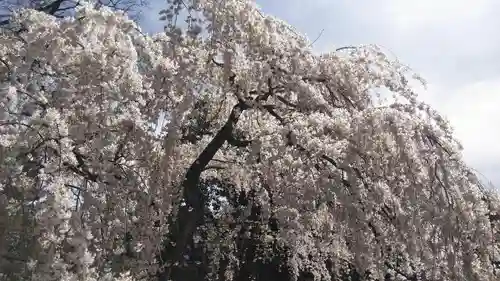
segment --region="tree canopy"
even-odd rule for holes
[[[104,6],[112,10],[117,11],[126,12],[128,16],[134,19],[138,19],[141,18],[143,8],[149,5],[148,0],[94,0],[90,1],[82,0],[84,1],[74,0],[0,0],[0,26],[8,23],[12,12],[22,8],[28,8],[40,11],[55,16],[53,17],[63,18],[66,16],[74,16],[74,11],[82,4],[92,4],[94,8],[98,9]]]
[[[310,41],[286,23],[264,13],[250,0],[172,0],[160,14],[166,25],[165,33],[148,36],[123,13],[86,4],[76,7],[74,15],[62,18],[34,9],[16,10],[0,33],[0,280],[235,280],[496,280],[499,263],[499,195],[486,189],[462,160],[461,148],[445,118],[419,99],[411,84],[420,80],[410,69],[372,45],[344,48],[321,54],[313,53]],[[165,115],[161,128],[154,130],[160,113]],[[179,15],[185,15],[186,25],[176,25]]]

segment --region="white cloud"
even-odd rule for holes
[[[465,148],[464,155],[469,162],[474,166],[479,166],[492,165],[500,162],[500,147],[499,143],[500,135],[500,76],[496,79],[487,81],[479,81],[454,90],[449,91],[445,98],[436,103],[437,95],[445,93],[446,89],[431,86],[429,93],[423,97],[431,103],[449,119],[454,128],[456,137],[461,141]]]
[[[377,3],[384,7],[388,14],[389,18],[397,29],[418,29],[428,27],[444,26],[443,25],[456,27],[466,25],[472,21],[478,21],[487,14],[495,2],[490,0],[477,0],[473,3],[469,0],[421,0],[417,1],[411,0],[388,0]]]

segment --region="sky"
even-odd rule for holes
[[[313,40],[321,33],[320,38],[313,44],[317,51],[328,51],[339,47],[363,44],[374,44],[378,45],[422,76],[428,82],[427,89],[421,91],[421,99],[429,103],[451,121],[456,136],[464,145],[464,157],[467,163],[482,174],[485,180],[500,189],[500,110],[496,110],[500,105],[500,38],[498,34],[500,1],[496,0],[366,0],[262,0],[257,2],[264,12],[285,20]],[[141,25],[148,32],[162,31],[162,23],[156,20],[158,11],[163,8],[164,0],[151,0],[150,8],[145,12]]]

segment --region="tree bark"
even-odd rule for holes
[[[234,106],[227,121],[188,169],[182,184],[184,205],[180,206],[175,220],[171,225],[169,241],[165,244],[159,258],[165,265],[160,270],[158,277],[158,281],[166,281],[171,279],[172,271],[175,267],[182,266],[183,261],[182,259],[186,250],[186,246],[193,237],[194,232],[203,220],[205,203],[199,185],[201,173],[226,141],[232,140],[233,129],[237,123],[242,112],[250,107],[242,101],[240,102]]]

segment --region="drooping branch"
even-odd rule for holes
[[[249,140],[242,140],[235,138],[232,134],[227,140],[230,145],[237,147],[246,147],[253,141]]]
[[[43,6],[38,10],[43,11],[51,15],[55,15],[59,10],[64,0],[57,0],[45,6]]]

